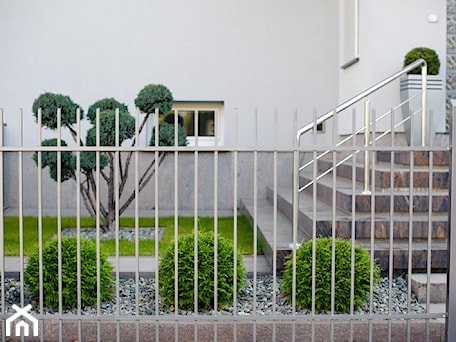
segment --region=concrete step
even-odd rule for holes
[[[292,228],[292,221],[287,218],[284,214],[277,210],[276,219],[274,216],[274,208],[272,203],[266,199],[262,198],[258,198],[256,208],[256,223],[258,230],[258,238],[261,242],[266,260],[271,269],[274,267],[274,248],[276,251],[276,269],[282,270],[285,258],[292,250],[293,235]],[[240,204],[240,209],[246,216],[254,227],[255,213],[254,199],[241,199]],[[306,241],[310,238],[301,231],[298,232],[297,242]]]
[[[374,255],[383,269],[389,269],[390,265],[390,225],[393,224],[393,266],[395,270],[408,270],[409,252],[409,234],[410,218],[409,214],[394,213],[392,219],[389,214],[380,214],[374,213],[374,227],[371,226],[372,214],[356,213],[354,217],[354,226],[356,243],[370,249],[370,240],[372,229],[374,236]],[[313,220],[315,215],[315,236],[332,236],[333,214],[335,218],[335,232],[336,236],[347,239],[352,238],[352,215],[336,209],[324,202],[317,199],[315,204],[312,196],[301,192],[299,200],[299,229],[306,241],[312,237],[314,225]],[[429,218],[427,214],[414,214],[412,218],[412,269],[421,271],[427,269],[428,253]],[[432,215],[433,221],[431,231],[431,269],[443,269],[447,267],[447,214],[437,213]],[[286,187],[279,187],[276,195],[277,197],[278,208],[291,223],[292,220],[292,196],[291,189]],[[267,197],[271,203],[275,195],[271,188],[267,188]]]
[[[356,213],[354,217],[349,213],[337,209],[334,211],[337,236],[344,238],[351,238],[352,234],[352,224],[353,218],[355,225],[355,237],[358,239],[366,239],[370,238],[372,229],[371,221],[374,220],[374,225],[373,232],[376,239],[389,239],[391,222],[393,225],[393,237],[401,239],[408,238],[409,234],[410,217],[408,213],[394,213],[392,218],[389,213],[377,213],[373,216],[369,213]],[[299,227],[308,236],[312,236],[313,215],[315,211],[317,235],[331,235],[333,222],[332,218],[333,212],[332,206],[324,202],[317,199],[315,209],[312,195],[307,193],[301,193],[299,200]],[[433,213],[430,232],[433,239],[446,239],[448,232],[448,213]],[[420,239],[427,239],[429,231],[429,218],[427,213],[415,213],[412,218],[413,238]],[[292,194],[290,188],[283,187],[279,187],[277,193],[278,209],[292,221]],[[266,192],[268,200],[272,202],[274,197],[274,193],[272,189],[267,187]]]
[[[410,253],[411,257],[411,268],[413,272],[424,272],[427,270],[429,254],[428,251],[428,242],[420,240],[413,240],[411,246],[411,254],[408,240],[402,239],[394,240],[391,248],[390,242],[386,240],[374,239],[374,256],[377,260],[381,268],[385,270],[390,268],[390,253],[393,252],[393,270],[407,272],[409,267]],[[432,241],[430,257],[432,270],[443,270],[447,268],[447,260],[448,256],[447,249],[447,240],[440,240],[438,241]],[[358,244],[370,250],[371,246],[370,240],[357,240]]]
[[[317,195],[319,199],[328,203],[333,203],[333,188],[336,188],[335,194],[336,204],[337,208],[348,213],[352,212],[352,201],[355,200],[355,208],[356,212],[370,212],[372,200],[374,201],[374,208],[375,212],[389,212],[391,199],[393,200],[393,212],[409,212],[410,208],[410,194],[408,190],[397,189],[391,194],[387,191],[379,190],[375,190],[370,194],[365,194],[361,185],[340,177],[337,178],[335,184],[331,173],[317,180]],[[433,212],[448,212],[449,204],[448,190],[443,190],[433,189],[431,197],[428,190],[417,189],[413,191],[413,212],[427,212],[429,209],[429,198],[431,198],[431,208]],[[300,178],[300,187],[312,181],[312,175],[306,174],[302,174]],[[313,190],[313,187],[309,186],[305,191],[310,194]]]
[[[393,171],[393,188],[410,188],[410,166],[402,164],[395,164]],[[387,189],[391,188],[391,169],[390,164],[383,163],[375,165],[375,184],[378,189]],[[356,181],[360,183],[364,183],[364,165],[359,164],[355,166],[355,173],[353,169],[352,163],[347,162],[337,167],[337,176],[346,178],[351,180],[354,173],[356,177]],[[448,189],[449,185],[449,175],[448,166],[436,166],[432,171],[432,180],[431,184],[433,189]],[[429,167],[426,165],[416,165],[413,171],[413,188],[429,188]],[[330,169],[333,165],[332,161],[324,160],[319,160],[318,165],[318,170],[322,173]]]
[[[411,288],[417,298],[419,303],[426,304],[427,302],[428,288],[430,297],[428,301],[432,304],[439,303],[446,303],[446,293],[447,273],[431,273],[428,280],[428,273],[413,273],[410,277],[411,284]]]
[[[447,166],[448,168],[450,157],[450,151],[435,151],[432,153],[433,165],[436,166]],[[413,166],[430,165],[429,151],[415,151],[412,153],[413,159]],[[399,151],[394,153],[394,162],[398,164],[410,165],[410,151]],[[391,160],[391,152],[387,151],[379,151],[376,153],[377,157],[377,161],[390,162]]]

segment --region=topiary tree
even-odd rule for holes
[[[105,98],[94,103],[88,108],[87,118],[92,126],[86,133],[85,140],[77,140],[76,115],[77,109],[81,107],[76,104],[68,97],[60,94],[44,93],[35,100],[32,108],[36,121],[38,121],[38,112],[41,108],[41,124],[45,127],[55,130],[57,126],[57,113],[60,108],[61,115],[61,127],[69,130],[76,144],[80,146],[97,146],[97,110],[99,110],[99,146],[115,146],[116,141],[116,109],[119,109],[119,146],[126,141],[131,140],[132,147],[135,143],[136,118],[128,113],[128,107],[113,98]],[[107,195],[100,200],[101,228],[105,231],[112,231],[115,227],[116,208],[115,183],[115,169],[119,167],[119,198],[125,198],[124,202],[119,204],[119,215],[125,212],[136,196],[135,190],[126,188],[133,151],[126,152],[126,157],[121,154],[120,158],[121,162],[117,164],[115,153],[111,152],[100,152],[99,163],[101,178],[106,183]],[[158,109],[159,114],[167,114],[172,107],[173,99],[171,92],[164,86],[151,84],[144,87],[137,96],[135,103],[144,114],[142,122],[139,126],[138,133],[141,133],[150,115]],[[96,220],[97,206],[96,198],[97,190],[95,177],[97,164],[96,151],[81,151],[80,156],[81,173],[83,177],[80,186],[81,193],[85,206],[92,217]],[[76,180],[76,157],[72,152],[65,151],[60,153],[61,157],[61,182],[71,179]],[[161,122],[159,126],[159,146],[174,146],[174,125]],[[139,191],[143,190],[153,176],[155,168],[153,166],[157,161],[160,166],[166,155],[165,151],[158,154],[158,160],[152,159],[139,180]],[[41,167],[49,167],[50,177],[57,182],[57,152],[50,152],[44,151],[42,155]],[[178,145],[187,145],[186,133],[179,124],[178,131]],[[57,139],[47,139],[42,142],[42,146],[57,146]],[[151,145],[155,145],[155,129],[153,129]],[[33,158],[38,165],[38,154],[34,153]],[[61,146],[68,146],[66,142],[62,139]],[[80,119],[84,118],[82,109]],[[124,194],[128,190],[131,194]]]
[[[331,310],[332,245],[333,241],[331,237],[324,237],[316,239],[315,309],[316,312],[327,312]],[[351,271],[351,254],[352,248],[351,243],[339,238],[335,238],[335,293],[334,308],[335,312],[346,313],[350,311]],[[296,305],[311,309],[312,301],[312,257],[313,243],[311,239],[296,250]],[[355,252],[354,305],[355,309],[363,305],[369,293],[371,284],[370,279],[370,252],[356,245]],[[291,253],[287,258],[283,275],[282,289],[289,297],[292,292],[293,261]],[[374,262],[373,277],[374,284],[378,282],[380,275],[380,267]]]
[[[194,234],[181,236],[178,240],[178,245],[177,249],[178,257],[178,304],[175,303],[175,270],[174,266],[175,258],[175,249],[174,244],[169,247],[164,256],[160,261],[159,268],[159,289],[161,297],[165,305],[170,306],[174,306],[186,310],[190,310],[194,309],[194,280],[195,276],[194,267]],[[218,272],[217,301],[219,306],[223,306],[227,304],[232,303],[234,294],[234,281],[236,281],[238,293],[243,286],[246,274],[246,270],[242,256],[238,252],[237,259],[237,265],[234,267],[234,247],[231,241],[222,237],[218,237],[218,257],[217,264]],[[208,309],[214,307],[214,234],[211,232],[198,232],[198,308],[204,308]],[[237,278],[234,280],[234,268],[237,267]]]
[[[43,282],[39,282],[39,253],[38,249],[28,260],[24,275],[24,280],[33,294],[39,297],[41,287],[43,290],[43,303],[47,306],[58,307],[59,303],[59,273],[58,264],[59,256],[58,239],[54,239],[42,250],[42,270]],[[78,306],[77,267],[77,238],[73,237],[69,238],[62,237],[61,242],[61,259],[62,264],[61,268],[62,290],[62,306],[74,308]],[[95,242],[81,237],[80,242],[80,253],[81,266],[80,270],[81,292],[81,307],[97,304],[97,251]],[[112,264],[108,261],[106,256],[102,254],[100,258],[100,301],[111,299],[114,293],[112,286],[113,282],[112,274],[113,268]]]

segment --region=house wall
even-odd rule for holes
[[[302,125],[312,119],[312,108],[326,108],[328,102],[334,102],[338,95],[338,1],[290,0],[283,2],[258,0],[244,1],[172,0],[166,1],[134,0],[130,1],[110,0],[64,2],[55,0],[25,1],[3,0],[0,6],[0,45],[2,49],[0,68],[0,105],[7,121],[6,144],[17,144],[17,113],[19,108],[24,108],[25,144],[36,144],[36,133],[31,114],[32,101],[41,93],[47,91],[67,94],[85,110],[96,100],[106,97],[114,97],[134,110],[134,99],[141,88],[150,83],[164,83],[173,93],[175,99],[185,101],[224,101],[225,145],[234,145],[234,114],[237,109],[239,115],[238,143],[242,145],[253,145],[254,107],[258,110],[259,125],[258,143],[265,145],[273,143],[271,114],[276,107],[279,111],[279,144],[290,145],[293,140],[289,133],[294,123],[294,111],[298,111],[298,124]]]
[[[404,55],[414,47],[423,46],[435,49],[439,55],[441,64],[440,73],[441,78],[445,83],[446,75],[446,14],[447,0],[403,0],[399,1],[389,0],[381,1],[371,0],[359,1],[359,62],[344,70],[339,69],[339,102],[344,101],[403,68]],[[394,82],[371,99],[378,114],[383,113],[399,103],[399,82]],[[441,105],[439,113],[433,113],[439,115],[437,131],[445,131],[445,111],[444,102],[445,90],[443,90]],[[345,133],[351,130],[350,112],[340,119],[340,132]],[[357,121],[359,128],[363,122],[363,115],[359,112]],[[437,15],[438,21],[434,23],[429,21],[429,15]],[[343,21],[341,23],[341,43],[343,43]],[[340,55],[340,66],[344,63],[343,55]],[[380,124],[379,129],[385,129]]]
[[[235,200],[253,198],[256,183],[259,198],[265,197],[266,186],[273,187],[274,155],[270,152],[258,152],[256,166],[256,178],[254,178],[255,161],[253,151],[239,151],[236,157],[233,152],[220,151],[217,156],[217,208],[220,215],[232,215]],[[3,156],[5,161],[3,171],[7,180],[4,184],[5,192],[4,204],[8,215],[18,214],[18,207],[22,206],[24,215],[37,216],[40,202],[43,215],[58,216],[57,207],[59,192],[56,182],[49,177],[49,168],[44,168],[40,179],[31,151],[22,154],[22,170],[18,169],[19,154],[15,152],[5,152]],[[177,204],[180,215],[193,215],[195,206],[195,181],[198,180],[198,202],[197,207],[201,216],[214,214],[215,174],[214,152],[199,152],[197,157],[198,171],[195,178],[195,155],[191,152],[179,152],[177,159]],[[140,194],[138,208],[142,216],[153,216],[156,207],[161,215],[173,215],[175,207],[175,176],[176,161],[174,153],[168,153],[158,171]],[[71,179],[61,183],[60,198],[60,207],[64,216],[76,216],[77,198],[77,183]],[[291,189],[293,154],[289,152],[281,152],[277,154],[278,186],[286,185]],[[133,157],[129,170],[129,177],[120,203],[120,207],[135,189],[135,157]],[[138,175],[140,178],[154,157],[154,153],[140,152],[138,158]],[[100,191],[101,203],[106,205],[107,192],[104,180],[100,177]],[[123,216],[134,216],[135,205],[133,201]],[[155,178],[158,174],[157,194],[158,198],[158,205],[155,200]],[[82,216],[89,216],[81,200]],[[20,198],[19,180],[21,175],[23,192]],[[41,199],[39,195],[39,181],[41,181]],[[236,183],[238,196],[234,198],[234,194]]]

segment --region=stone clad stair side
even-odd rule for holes
[[[391,195],[390,186],[390,152],[377,152],[375,179],[376,190],[370,195],[362,194],[362,183],[364,171],[361,166],[355,166],[355,196],[353,196],[352,165],[348,163],[337,167],[336,188],[335,229],[337,237],[351,238],[353,216],[351,213],[352,201],[355,200],[355,236],[358,243],[370,249],[372,224],[371,203],[374,202],[373,229],[375,239],[374,254],[383,269],[389,269],[389,243],[391,230],[394,237],[393,266],[396,271],[407,270],[408,266],[410,193],[408,187],[410,183],[410,152],[399,152],[395,154],[394,177],[394,191]],[[447,239],[448,185],[449,179],[448,164],[449,156],[446,151],[433,152],[432,197],[432,226],[431,230],[432,244],[432,270],[445,270],[447,263]],[[427,250],[429,218],[428,210],[429,200],[429,159],[426,153],[414,152],[413,193],[413,233],[412,266],[415,271],[426,271],[428,254]],[[333,175],[329,174],[317,182],[317,200],[315,209],[313,203],[312,186],[300,194],[299,225],[298,241],[309,240],[312,236],[314,214],[317,236],[331,236],[333,227]],[[277,191],[277,202],[280,218],[277,228],[281,236],[278,248],[277,268],[282,269],[284,256],[291,251],[292,231],[292,189],[288,187],[279,187]],[[257,219],[259,235],[266,255],[272,267],[272,242],[266,237],[272,235],[271,225],[272,219],[274,191],[267,187],[267,197],[257,204],[263,208]],[[322,174],[332,163],[321,159],[318,163],[318,169]],[[245,213],[253,219],[252,208],[245,199],[242,206]],[[389,212],[391,197],[393,198],[393,228],[390,227],[391,216]],[[313,178],[303,173],[300,180],[302,186]]]

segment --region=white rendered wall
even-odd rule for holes
[[[359,62],[345,70],[340,69],[339,98],[340,102],[345,100],[401,69],[403,65],[404,55],[413,48],[421,46],[431,48],[437,51],[441,62],[440,75],[445,85],[446,71],[446,0],[440,0],[386,0],[382,1],[372,0],[361,0],[359,7],[360,19],[359,42]],[[399,81],[386,88],[372,100],[377,113],[382,113],[400,102],[399,95]],[[348,113],[339,122],[341,126],[340,133],[347,133],[351,128],[350,113]],[[439,124],[436,131],[443,131],[445,127],[444,98],[444,90],[442,96],[442,109],[439,115]],[[438,22],[429,22],[429,15],[437,15]],[[358,113],[357,121],[360,127],[363,121],[362,113]],[[341,55],[340,65],[345,62]]]
[[[5,120],[8,124],[6,131],[6,144],[17,144],[17,110],[24,108],[25,145],[36,144],[36,131],[31,112],[32,103],[37,96],[46,91],[67,94],[85,110],[98,99],[111,96],[129,105],[130,110],[134,111],[134,99],[141,88],[150,83],[161,83],[170,88],[176,100],[199,101],[225,101],[225,145],[233,145],[235,107],[239,112],[239,144],[253,145],[253,109],[258,107],[259,127],[258,144],[269,145],[273,143],[273,120],[271,114],[276,107],[279,112],[279,144],[291,145],[294,111],[298,110],[298,126],[311,121],[313,108],[324,110],[338,99],[338,8],[336,0],[327,1],[313,0],[309,1],[293,0],[282,2],[267,0],[194,1],[174,0],[161,1],[147,0],[92,0],[69,1],[47,0],[0,0],[0,108],[4,109]]]

